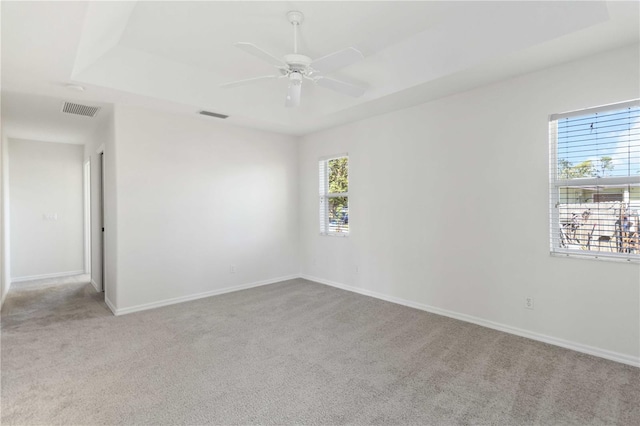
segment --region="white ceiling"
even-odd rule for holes
[[[70,98],[87,103],[128,103],[193,115],[200,108],[229,115],[228,123],[292,134],[303,134],[426,101],[580,57],[640,42],[640,11],[638,2],[382,2],[378,1],[330,2],[2,2],[2,55],[3,123],[9,136],[24,137],[30,122],[42,115],[39,133],[51,126],[57,139],[64,138],[63,127],[68,126],[70,139],[81,140],[78,134],[71,136],[77,124],[59,117],[59,101]],[[220,83],[274,73],[272,67],[232,46],[237,41],[251,42],[278,56],[292,52],[292,28],[284,14],[294,8],[306,14],[300,30],[300,51],[314,59],[352,45],[365,53],[365,60],[331,74],[336,78],[363,82],[369,90],[360,98],[351,98],[304,82],[301,108],[284,108],[285,80],[271,80],[231,89],[219,89]],[[86,86],[85,93],[70,92],[63,86],[70,81]],[[97,120],[82,123],[85,135]]]

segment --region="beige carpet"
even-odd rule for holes
[[[10,293],[2,314],[1,359],[2,383],[2,424],[429,424],[438,425],[461,424],[603,424],[640,425],[640,369],[634,368],[303,280],[291,281],[114,318],[89,284],[80,282],[15,286]]]

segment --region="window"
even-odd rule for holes
[[[573,255],[634,261],[640,261],[640,100],[573,112],[551,115],[550,122],[550,240],[552,254]]]
[[[319,204],[320,212],[320,234],[327,235],[347,236],[349,232],[349,200],[348,188],[349,184],[348,177],[348,155],[341,155],[319,160],[319,188],[320,200]]]

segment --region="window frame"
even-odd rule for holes
[[[561,231],[560,214],[558,207],[560,203],[560,188],[578,188],[586,186],[640,185],[640,176],[593,177],[566,179],[559,179],[558,174],[558,121],[562,119],[640,106],[640,99],[632,100],[557,114],[549,115],[549,209],[550,213],[549,234],[550,254],[554,256],[569,257],[623,262],[628,263],[640,263],[640,254],[596,251],[591,252],[582,250],[560,247],[558,235]]]
[[[347,158],[347,167],[349,167],[349,153],[342,153],[318,158],[319,178],[319,203],[318,210],[319,214],[320,236],[348,237],[350,233],[350,223],[348,230],[339,232],[330,230],[329,215],[329,199],[334,198],[343,197],[347,197],[347,206],[350,206],[349,197],[349,191],[341,193],[329,193],[329,180],[328,165],[329,161],[342,158]],[[350,183],[350,175],[347,178],[348,186]]]

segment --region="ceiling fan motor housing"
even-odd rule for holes
[[[312,61],[309,57],[299,54],[288,54],[283,57],[286,63],[291,71],[295,71],[303,73],[306,73]]]

